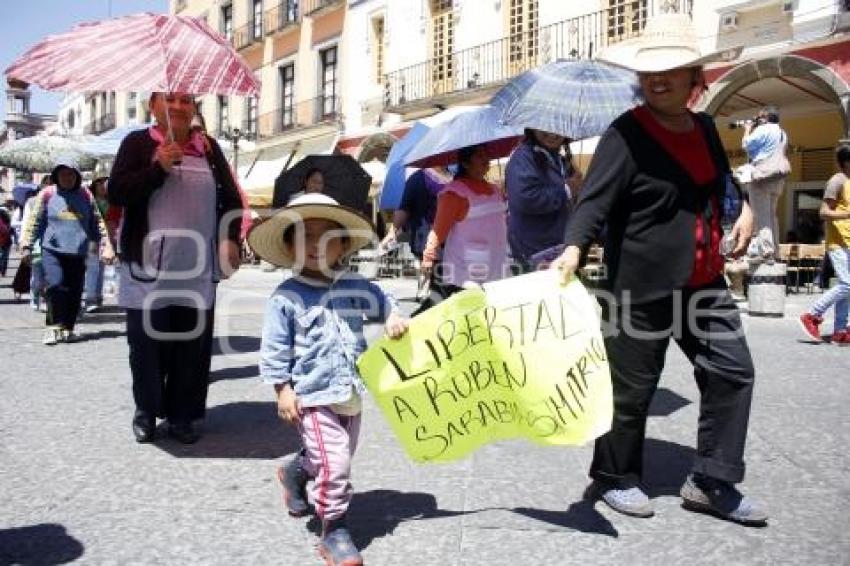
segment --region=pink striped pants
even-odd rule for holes
[[[315,480],[308,491],[319,517],[324,523],[338,518],[346,514],[352,495],[352,488],[350,480],[351,463],[356,447],[360,429],[361,415],[353,416],[345,416],[339,415],[326,406],[304,408],[299,428],[306,454],[303,463],[305,470]]]

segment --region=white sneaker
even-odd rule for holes
[[[62,336],[62,331],[59,327],[55,327],[51,326],[46,329],[43,335],[43,339],[42,341],[44,345],[54,345],[64,338]]]
[[[76,341],[78,337],[72,330],[64,329],[60,329],[60,341],[66,343],[70,343]]]

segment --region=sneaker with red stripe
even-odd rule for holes
[[[819,330],[819,326],[823,321],[822,317],[809,313],[805,313],[800,316],[799,323],[802,329],[808,337],[816,342],[822,342],[822,338]]]

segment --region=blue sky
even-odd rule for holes
[[[4,38],[0,44],[0,70],[4,70],[21,54],[49,34],[61,33],[68,30],[77,23],[105,19],[111,15],[115,17],[140,12],[166,13],[168,9],[168,0],[19,0],[10,2],[3,2],[3,16],[0,20],[0,37]],[[56,113],[62,94],[43,91],[37,87],[31,86],[33,93],[31,100],[31,111],[37,113],[52,114]],[[2,104],[0,104],[0,122],[4,118],[6,104],[5,85],[5,75],[2,80]]]

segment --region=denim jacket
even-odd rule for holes
[[[364,319],[371,322],[384,321],[397,307],[396,301],[373,283],[355,274],[343,273],[332,284],[297,276],[283,282],[275,291],[268,302],[264,321],[259,368],[262,380],[273,385],[290,382],[303,407],[321,406],[347,402],[351,398],[352,389],[362,395],[366,390],[357,373],[355,362],[367,347],[363,331]]]

